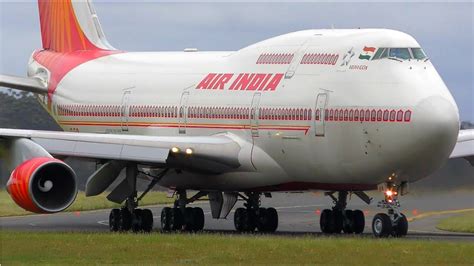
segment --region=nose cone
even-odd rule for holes
[[[450,101],[440,96],[432,96],[421,101],[414,109],[412,122],[413,128],[413,136],[415,145],[412,148],[417,161],[418,174],[424,176],[428,175],[440,167],[449,157],[456,143],[459,131],[459,116],[457,107]]]

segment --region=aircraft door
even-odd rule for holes
[[[130,106],[130,100],[132,89],[133,88],[131,88],[123,91],[122,101],[121,108],[121,126],[122,132],[127,132],[129,131],[128,122],[129,124]]]
[[[306,40],[301,46],[295,53],[287,71],[285,74],[285,79],[291,79],[294,75],[295,74],[297,69],[300,64],[300,63],[304,56],[309,44],[309,40]]]
[[[317,96],[315,108],[314,121],[313,119],[314,123],[315,136],[324,137],[325,135],[325,110],[327,105],[328,97],[327,93],[319,93]]]
[[[258,131],[259,123],[259,106],[261,95],[262,94],[258,92],[254,94],[251,105],[250,112],[250,126],[252,138],[260,136],[259,135],[259,129]]]
[[[184,91],[186,92],[183,92],[181,97],[180,104],[178,112],[178,116],[179,122],[178,120],[179,127],[178,125],[179,130],[179,134],[186,134],[186,127],[188,115],[188,110],[187,105],[189,96],[189,92],[188,91]]]

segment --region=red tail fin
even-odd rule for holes
[[[114,48],[109,45],[105,38],[95,12],[89,0],[76,1],[72,0],[39,0],[38,2],[40,17],[43,48],[47,50],[52,50],[58,52],[71,52],[81,50],[113,50]]]

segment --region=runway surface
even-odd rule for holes
[[[437,193],[401,197],[402,211],[410,219],[408,239],[430,239],[437,240],[474,241],[474,234],[458,233],[447,232],[436,229],[436,224],[440,219],[461,213],[466,210],[474,208],[474,194],[470,192],[441,194]],[[279,226],[275,235],[292,236],[312,235],[316,237],[321,236],[319,225],[319,217],[320,211],[331,206],[332,202],[328,197],[324,197],[322,193],[274,193],[272,198],[262,198],[262,207],[275,207],[279,215]],[[64,232],[80,231],[85,232],[108,232],[108,222],[109,210],[99,210],[95,211],[59,213],[50,215],[35,215],[19,217],[10,217],[0,218],[0,223],[3,230],[59,231]],[[233,220],[233,212],[225,219],[218,220],[212,219],[208,202],[200,202],[192,205],[204,208],[206,221],[204,231],[208,233],[214,233],[235,234]],[[369,206],[353,195],[348,204],[348,209],[361,209],[366,215],[366,227],[364,233],[361,237],[372,237],[371,230],[372,217],[383,210],[376,207],[376,199]],[[163,206],[151,206],[154,216],[154,230],[160,232],[160,214]],[[236,207],[241,206],[243,202],[238,202]],[[340,237],[354,237],[350,236],[340,235]]]

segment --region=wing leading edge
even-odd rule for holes
[[[238,155],[241,149],[240,145],[230,137],[226,135],[222,135],[199,137],[182,136],[174,137],[166,137],[110,134],[79,133],[10,129],[0,129],[0,138],[9,139],[27,138],[38,144],[54,156],[62,156],[92,159],[101,159],[136,162],[142,164],[175,167],[198,171],[218,173],[226,172],[239,167]],[[186,150],[193,153],[187,155]]]
[[[29,78],[14,76],[4,75],[0,75],[0,87],[4,87],[9,88],[30,92],[43,94],[48,92],[48,88],[43,83],[43,82],[36,78]]]
[[[457,143],[451,155],[450,154],[450,158],[463,158],[467,160],[474,166],[474,129],[470,129],[466,130],[460,130]]]

